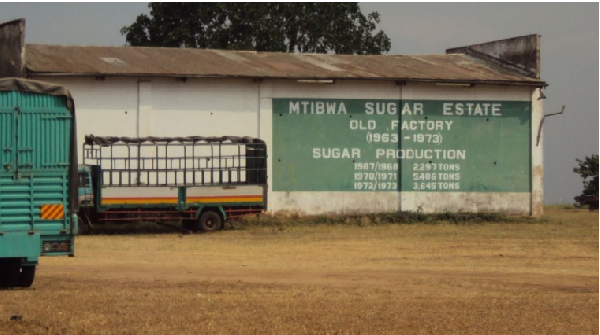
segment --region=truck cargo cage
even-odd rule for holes
[[[85,165],[99,166],[102,174],[102,186],[174,186],[216,186],[267,185],[267,153],[264,141],[249,137],[226,136],[222,137],[203,137],[199,136],[179,137],[148,137],[140,138],[118,137],[105,137],[86,135],[83,147],[83,161]]]

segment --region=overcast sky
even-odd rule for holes
[[[545,121],[545,203],[573,203],[573,197],[581,193],[582,185],[580,177],[571,171],[576,164],[575,158],[599,153],[599,36],[598,3],[580,4],[537,3],[533,4],[478,4],[362,3],[363,13],[379,11],[382,21],[379,27],[385,31],[391,39],[392,45],[391,54],[443,54],[447,48],[536,33],[541,35],[541,77],[551,85],[546,89],[545,113],[557,112],[563,104],[567,105],[565,115],[552,117]],[[20,17],[26,18],[26,43],[77,45],[125,45],[125,38],[118,32],[122,27],[132,23],[138,14],[150,12],[146,3],[59,4],[45,3],[0,3],[0,23]]]

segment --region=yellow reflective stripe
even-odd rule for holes
[[[233,203],[256,202],[263,202],[263,196],[245,196],[238,196],[200,197],[187,197],[186,200],[189,203]],[[151,204],[174,203],[178,203],[178,198],[159,198],[161,197],[151,198],[148,197],[144,198],[102,198],[102,204]]]
[[[49,220],[62,219],[64,216],[64,208],[62,204],[51,204],[53,205],[47,204],[49,205],[42,205],[40,211],[40,215],[41,219]]]
[[[263,196],[227,196],[225,197],[189,197],[186,199],[189,204],[189,202],[204,203],[228,203],[259,202],[263,202]]]
[[[178,198],[102,198],[102,203],[105,204],[142,204],[173,203],[178,203]]]

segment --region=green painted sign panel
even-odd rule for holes
[[[453,192],[530,192],[531,122],[531,106],[529,102],[515,101],[393,100],[324,99],[273,99],[273,191],[420,191]]]

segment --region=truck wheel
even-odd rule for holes
[[[29,287],[33,284],[35,276],[36,268],[35,264],[34,266],[25,266],[21,267],[21,271],[19,280],[18,285],[20,287]]]
[[[17,258],[15,259],[6,259],[0,267],[0,287],[6,288],[9,287],[17,287],[19,282],[21,265],[21,260]]]
[[[218,213],[209,210],[201,214],[199,221],[199,227],[202,231],[207,232],[212,232],[220,230],[222,226],[222,221],[221,217]]]

